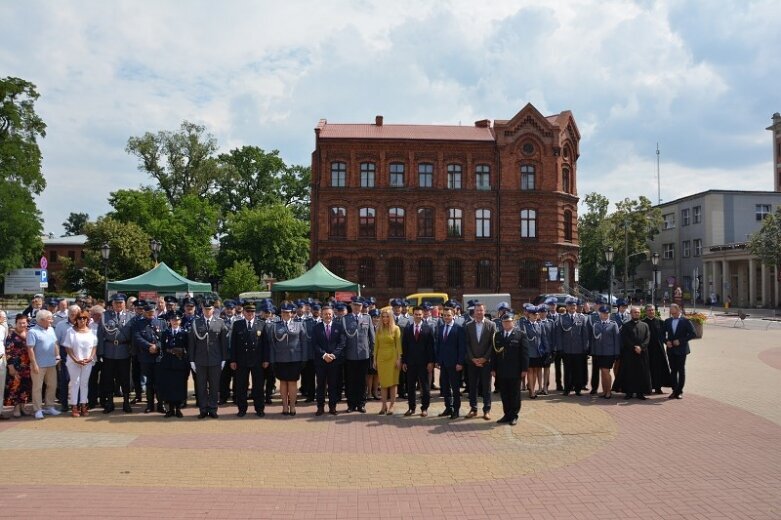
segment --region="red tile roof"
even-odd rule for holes
[[[432,140],[451,140],[484,141],[491,142],[496,140],[490,127],[431,125],[402,125],[384,124],[380,126],[373,124],[331,124],[323,121],[318,127],[320,130],[319,137],[323,139],[338,138],[379,139]]]

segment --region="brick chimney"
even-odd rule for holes
[[[475,127],[482,128],[489,128],[490,126],[490,120],[488,119],[482,119],[484,120],[475,121]]]
[[[375,122],[376,126],[383,126],[383,116],[381,115],[377,115],[375,118]]]

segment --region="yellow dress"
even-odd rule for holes
[[[398,384],[400,370],[396,365],[396,361],[400,359],[401,355],[401,329],[395,326],[392,332],[387,332],[379,326],[376,333],[375,342],[375,356],[380,385],[384,388]]]

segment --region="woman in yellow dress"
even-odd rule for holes
[[[382,310],[380,317],[380,324],[376,332],[375,345],[374,367],[378,372],[381,391],[381,401],[382,405],[379,415],[393,415],[393,409],[395,402],[401,364],[401,330],[396,324],[389,310]]]

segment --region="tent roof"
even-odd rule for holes
[[[211,284],[193,281],[188,279],[177,273],[170,268],[162,261],[157,266],[143,274],[130,279],[108,282],[108,290],[149,291],[177,292],[187,291],[195,293],[198,292],[212,292]]]
[[[272,292],[280,292],[285,291],[292,292],[339,291],[343,290],[348,291],[359,291],[359,285],[339,277],[327,269],[319,260],[312,268],[302,275],[296,278],[273,284],[272,288]]]

